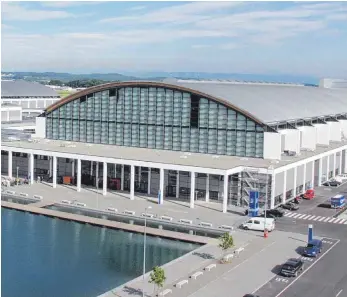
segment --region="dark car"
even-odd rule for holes
[[[284,211],[280,209],[269,209],[271,210],[267,210],[266,213],[267,217],[273,218],[282,217],[283,217],[284,213]]]
[[[322,240],[314,239],[310,241],[304,249],[303,255],[305,256],[312,257],[317,257],[319,253],[321,253],[323,245],[323,244]]]
[[[261,297],[258,295],[251,294],[247,294],[242,297]]]
[[[289,210],[298,210],[299,208],[299,206],[291,202],[289,202],[287,203],[282,205],[282,208]]]
[[[290,259],[290,260],[283,264],[281,269],[280,274],[284,276],[292,276],[296,277],[299,273],[303,271],[304,267],[304,263],[302,260],[296,259]]]
[[[327,181],[322,184],[325,186],[336,187],[341,185],[341,182],[335,181]]]

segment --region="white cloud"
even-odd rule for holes
[[[242,3],[240,2],[224,2],[213,1],[209,2],[196,2],[185,4],[176,5],[169,7],[162,8],[155,11],[141,14],[104,19],[99,22],[108,23],[130,23],[143,24],[170,23],[181,24],[192,23],[201,20],[208,19],[211,12],[221,10],[239,5]],[[201,14],[208,14],[206,15],[199,15]]]
[[[211,46],[212,45],[204,44],[196,44],[191,46],[193,47],[191,48],[197,49],[210,48]]]
[[[41,4],[41,5],[46,7],[59,8],[75,7],[76,6],[87,5],[100,4],[101,2],[102,1],[97,2],[99,1],[44,1],[39,3]]]
[[[133,6],[135,7],[131,7],[129,10],[135,11],[142,10],[146,8],[146,6]]]
[[[28,9],[23,5],[19,5],[18,2],[2,2],[1,7],[2,5],[2,16],[4,21],[8,20],[31,21],[40,21],[52,19],[61,19],[65,18],[74,17],[74,15],[64,11],[56,10],[55,11],[51,10]]]

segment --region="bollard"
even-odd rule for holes
[[[268,230],[266,229],[264,229],[264,238],[268,238]]]

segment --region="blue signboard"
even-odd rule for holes
[[[252,217],[258,216],[259,208],[259,191],[250,191],[249,198],[249,209],[248,214],[251,218]]]

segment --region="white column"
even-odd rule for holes
[[[124,166],[122,163],[121,168],[121,191],[124,191]]]
[[[275,206],[275,186],[276,188],[275,174],[271,174],[270,179],[271,177],[271,186],[270,190],[271,188],[270,195],[270,209],[273,209]]]
[[[151,193],[151,168],[148,168],[148,183],[147,187],[148,186],[147,190],[147,194],[150,195]]]
[[[318,179],[318,186],[321,186],[322,184],[322,175],[323,165],[322,167],[323,163],[323,159],[322,156],[319,160],[319,164]]]
[[[176,199],[180,198],[179,197],[180,189],[180,173],[181,172],[177,171],[176,176]]]
[[[51,157],[53,158],[53,170],[52,174],[53,178],[53,188],[56,188],[57,186],[57,157],[55,156]]]
[[[130,199],[133,200],[134,200],[134,196],[135,182],[135,166],[133,165],[129,166],[131,167],[130,178]],[[123,174],[123,181],[124,179],[124,166],[121,168],[123,168],[122,172]],[[124,183],[123,186],[124,188]]]
[[[52,177],[53,169],[53,165],[52,161],[53,163],[53,159],[50,155],[49,160],[49,177]]]
[[[93,161],[91,161],[90,175],[92,176],[93,174]]]
[[[72,159],[71,168],[73,178],[74,177],[75,169],[75,159]]]
[[[330,157],[328,154],[327,159],[327,171],[326,180],[329,180],[329,174],[330,168],[329,170],[330,166]]]
[[[344,168],[343,173],[347,173],[347,149],[345,149],[344,152],[345,157]]]
[[[312,163],[312,171],[311,184],[311,188],[313,189],[315,185],[314,186],[315,180],[315,160],[313,160]]]
[[[228,197],[228,181],[229,177],[226,173],[224,176],[223,187],[223,213],[227,213]]]
[[[341,174],[342,172],[342,159],[343,151],[341,151],[340,154],[339,165],[339,169],[338,173]]]
[[[160,168],[160,182],[159,186],[160,196],[159,204],[163,204],[164,198],[164,189],[165,185],[164,181],[165,181],[164,169],[162,168]]]
[[[207,174],[206,181],[206,191],[205,202],[209,202],[210,194],[210,187],[209,178],[209,174]]]
[[[11,178],[12,178],[12,151],[8,151],[8,177]]]
[[[336,167],[336,160],[337,156],[336,155],[336,151],[333,156],[333,177],[335,177],[336,173],[335,175]]]
[[[107,162],[103,162],[103,195],[105,196],[107,193]]]
[[[81,159],[77,159],[77,191],[80,192],[81,190]]]
[[[96,169],[95,171],[96,177],[95,181],[96,179],[96,188],[99,189],[99,163],[97,160],[96,165]]]
[[[285,204],[286,203],[286,199],[287,185],[287,170],[284,171],[283,182],[283,189],[282,200],[282,204]]]
[[[303,166],[303,193],[305,192],[306,188],[305,183],[306,185],[306,173],[307,169],[306,166],[306,162]]]
[[[34,182],[34,154],[29,154],[29,167],[30,181],[29,179],[30,184],[33,184]]]
[[[191,177],[190,190],[190,208],[194,208],[195,192],[195,172],[190,172]]]
[[[297,182],[297,167],[294,167],[294,173],[293,188],[293,196],[296,197],[297,193],[296,194]]]

